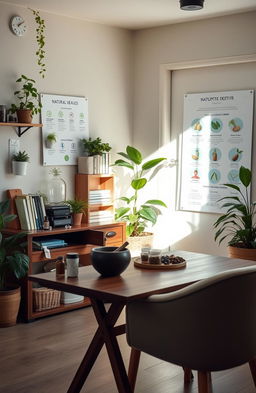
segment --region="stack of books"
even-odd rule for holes
[[[89,191],[89,205],[112,205],[111,190],[105,189],[107,190],[102,190],[98,189],[100,190],[93,190]]]
[[[113,221],[113,219],[114,219],[112,210],[102,210],[98,211],[94,211],[90,212],[89,217],[89,223],[104,223]]]
[[[65,247],[66,246],[69,244],[64,241],[66,240],[54,238],[53,239],[37,238],[33,245],[34,249],[39,250],[43,250],[44,247],[47,247],[48,249]]]
[[[44,218],[46,215],[45,208],[42,196],[35,194],[24,194],[22,195],[16,196],[15,201],[16,206],[19,219],[21,227],[21,229],[26,230],[39,230],[43,229]]]

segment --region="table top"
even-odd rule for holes
[[[174,255],[183,257],[187,262],[185,269],[161,271],[142,269],[135,267],[132,260],[127,269],[119,276],[107,278],[103,278],[99,274],[92,266],[88,266],[79,268],[79,278],[56,278],[55,272],[46,273],[33,275],[29,275],[29,280],[37,282],[43,286],[77,294],[100,299],[107,301],[117,301],[126,303],[130,300],[140,298],[144,298],[157,293],[171,292],[203,279],[211,277],[226,270],[250,266],[255,266],[255,262],[253,261],[216,256],[206,254],[183,251],[175,251]]]

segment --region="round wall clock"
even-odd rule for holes
[[[11,18],[10,25],[11,31],[17,36],[22,36],[26,33],[27,29],[27,25],[26,25],[24,20],[22,17],[18,16],[14,16]]]

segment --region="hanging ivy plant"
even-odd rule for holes
[[[36,55],[38,59],[37,63],[39,67],[40,68],[39,73],[44,79],[46,70],[45,61],[45,52],[44,48],[45,44],[45,23],[44,19],[42,19],[38,11],[31,9],[30,9],[33,13],[35,17],[35,22],[37,23],[36,32],[36,38],[38,46],[38,50],[36,51]]]

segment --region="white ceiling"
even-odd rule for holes
[[[138,29],[163,25],[182,22],[219,16],[256,10],[256,0],[205,0],[204,10],[195,11],[182,11],[179,7],[179,0],[71,0],[6,0],[0,2],[18,5],[52,13],[104,24],[131,29]]]

